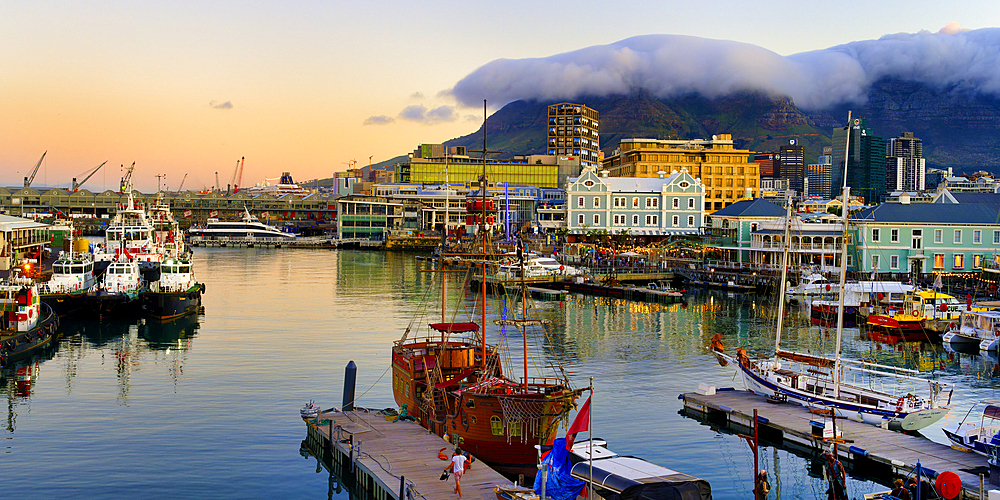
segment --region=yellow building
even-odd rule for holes
[[[760,174],[757,165],[752,162],[754,152],[744,149],[735,149],[730,134],[720,134],[708,140],[623,139],[617,151],[603,161],[603,168],[610,171],[610,175],[620,177],[657,177],[660,171],[669,172],[686,168],[694,178],[700,178],[705,188],[705,211],[719,210],[738,201],[760,196]]]
[[[567,179],[579,175],[581,168],[581,161],[579,157],[565,157],[550,155],[524,155],[506,159],[487,159],[486,172],[490,186],[502,183],[529,185],[540,187],[560,187],[565,186]],[[478,181],[483,173],[483,164],[481,158],[472,158],[463,154],[450,155],[446,158],[443,154],[428,156],[419,157],[413,154],[405,168],[408,172],[408,179],[397,178],[397,182],[436,184],[445,184],[445,172],[447,168],[447,182],[471,185]]]

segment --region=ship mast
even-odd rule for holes
[[[851,111],[849,111],[845,146],[843,184],[843,195],[842,218],[843,222],[842,247],[840,269],[840,284],[835,364],[834,369],[834,382],[837,399],[840,396],[841,349],[843,332],[846,281],[848,237],[849,198],[850,188],[847,184],[847,170],[850,152],[851,122]]]
[[[781,276],[779,284],[780,289],[778,307],[777,326],[777,330],[775,338],[775,363],[778,363],[778,355],[780,347],[785,300],[785,285],[787,277],[787,270],[789,250],[789,242],[791,223],[792,202],[791,191],[786,191],[786,220],[783,244],[783,250],[781,266]]]

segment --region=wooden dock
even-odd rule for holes
[[[406,498],[447,499],[459,497],[453,492],[454,478],[442,482],[439,478],[447,462],[438,458],[438,452],[441,448],[450,457],[454,446],[415,423],[407,421],[393,422],[374,412],[351,411],[321,413],[316,421],[326,424],[307,423],[307,437],[301,446],[343,481],[353,480],[360,498],[383,500]],[[508,485],[512,483],[478,459],[462,478],[463,499],[480,500],[493,500],[497,498],[492,489],[497,485]]]
[[[912,472],[919,460],[926,473],[933,475],[946,471],[955,472],[962,479],[964,498],[980,499],[981,474],[985,474],[986,488],[990,488],[987,458],[974,453],[961,451],[916,435],[910,435],[840,418],[836,419],[836,429],[842,433],[843,443],[831,443],[813,435],[810,421],[822,421],[825,417],[810,412],[804,407],[794,403],[770,404],[763,397],[742,390],[722,389],[712,395],[693,393],[682,394],[686,413],[693,413],[714,423],[726,425],[736,432],[746,434],[751,429],[754,408],[758,410],[758,430],[762,440],[807,453],[812,452],[818,455],[835,444],[839,455],[857,474],[880,479],[890,485],[893,477],[901,477]]]

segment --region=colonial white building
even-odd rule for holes
[[[608,172],[603,170],[600,176],[593,170],[585,170],[579,178],[570,180],[566,195],[566,226],[571,234],[585,234],[589,232],[603,230],[614,234],[625,233],[632,235],[660,236],[684,234],[697,234],[704,223],[703,211],[705,191],[699,179],[693,178],[685,168],[667,175],[662,170],[657,178],[608,177]]]

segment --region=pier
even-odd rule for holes
[[[307,436],[301,446],[315,457],[332,473],[344,481],[353,481],[361,498],[380,500],[415,498],[439,499],[458,498],[454,491],[454,478],[444,481],[438,479],[448,462],[438,458],[438,451],[444,448],[444,453],[450,458],[454,446],[438,436],[432,434],[415,422],[407,421],[391,422],[378,413],[358,410],[345,412],[331,411],[321,413],[315,421],[325,425],[307,422]],[[463,499],[482,500],[495,500],[494,486],[510,485],[511,482],[482,462],[477,459],[461,479]]]
[[[357,248],[382,247],[383,242],[358,238],[342,239],[315,237],[281,238],[237,238],[233,237],[209,238],[195,236],[189,238],[189,245],[193,247],[228,247],[257,248],[325,248],[329,249],[338,248]]]
[[[743,434],[751,433],[754,409],[758,410],[758,430],[761,440],[779,445],[786,448],[818,456],[832,445],[836,446],[838,456],[852,469],[852,475],[879,479],[886,484],[891,484],[892,478],[912,473],[918,460],[927,475],[934,476],[946,470],[957,474],[962,482],[964,498],[984,499],[980,493],[983,482],[986,490],[990,489],[988,459],[980,455],[955,449],[948,445],[937,443],[920,436],[891,431],[844,418],[836,418],[836,431],[843,434],[840,440],[825,439],[812,433],[812,421],[823,421],[824,417],[810,412],[807,408],[794,403],[769,404],[764,397],[740,390],[720,389],[714,394],[686,393],[679,396],[684,402],[684,414],[703,418],[716,425],[728,426],[730,430]]]

